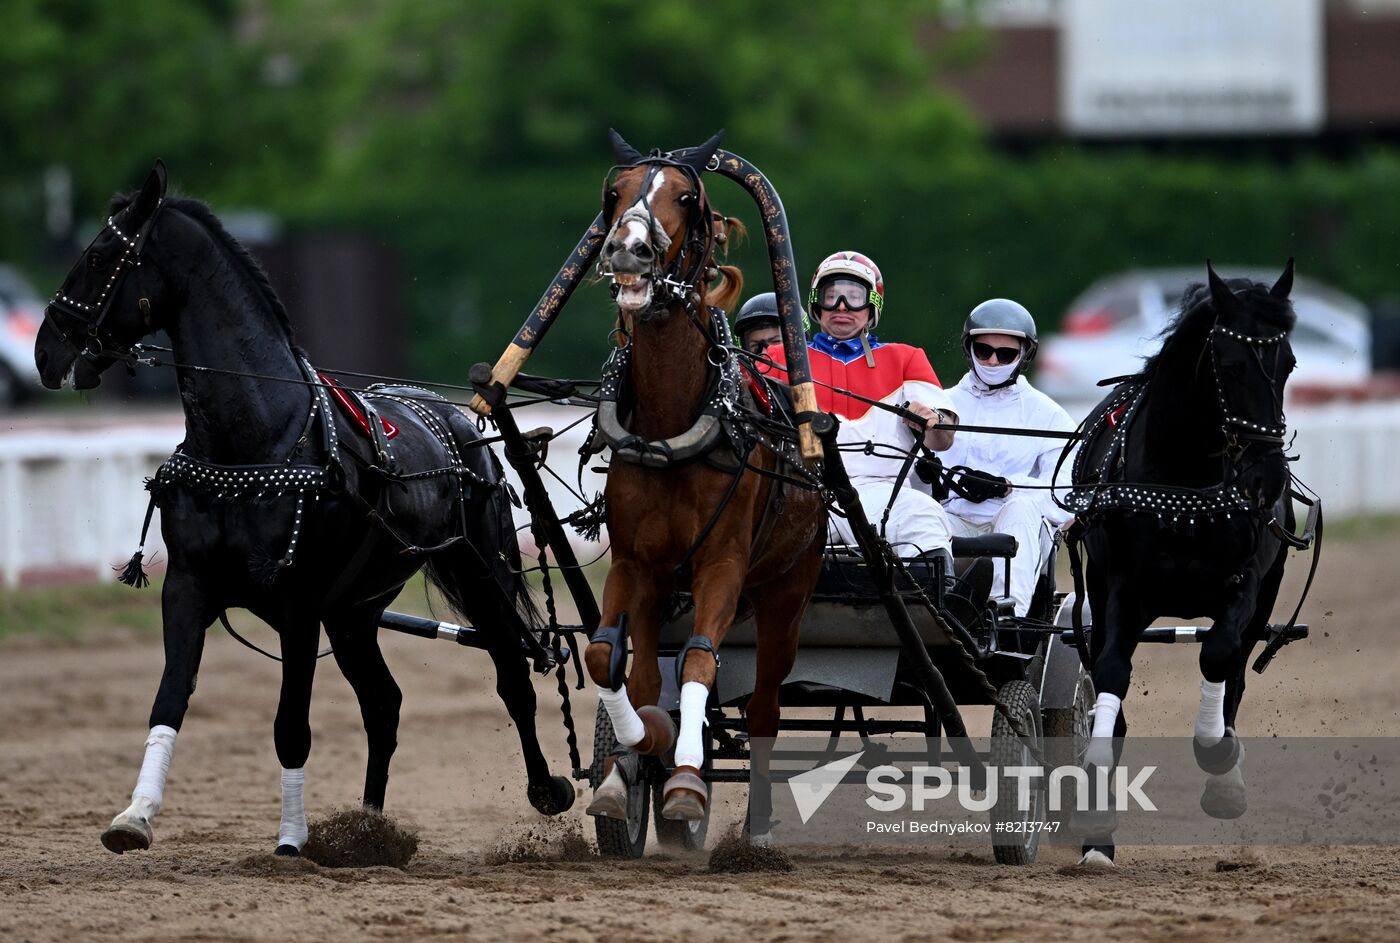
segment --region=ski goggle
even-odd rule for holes
[[[974,357],[981,362],[990,363],[994,357],[997,364],[1002,365],[1008,365],[1016,361],[1021,355],[1022,351],[1020,347],[996,347],[980,342],[973,342],[971,346]]]
[[[871,292],[868,285],[858,280],[846,278],[834,278],[819,285],[815,291],[813,303],[825,311],[833,311],[843,302],[847,310],[856,311],[868,307],[872,302]]]

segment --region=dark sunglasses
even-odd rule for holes
[[[1007,365],[1012,363],[1020,356],[1022,351],[1020,347],[996,347],[980,342],[972,342],[972,351],[977,360],[986,362],[994,358],[999,365]]]

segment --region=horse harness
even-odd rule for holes
[[[119,578],[136,587],[147,582],[140,565],[154,509],[172,489],[181,488],[223,500],[258,500],[297,496],[288,548],[274,564],[254,569],[253,577],[269,584],[294,563],[308,496],[316,503],[327,493],[347,495],[361,507],[371,525],[325,597],[328,604],[339,603],[360,575],[384,534],[398,543],[402,554],[428,554],[466,540],[466,480],[489,489],[504,485],[504,478],[489,482],[465,466],[457,442],[440,418],[418,400],[427,391],[401,387],[372,387],[363,394],[345,391],[362,412],[374,460],[368,462],[351,450],[342,449],[329,394],[330,380],[321,380],[306,358],[298,356],[298,366],[314,392],[303,432],[282,463],[253,465],[220,465],[188,454],[181,445],[146,484],[151,496],[142,528],[140,547]],[[455,478],[460,532],[432,547],[416,547],[389,524],[389,485],[447,475]],[[413,473],[400,473],[389,447],[385,425],[373,404],[374,399],[389,399],[412,411],[448,453],[452,465]],[[318,424],[327,455],[324,465],[296,461]],[[345,454],[365,464],[360,489],[346,488]],[[275,660],[281,660],[241,637],[221,611],[220,619],[229,633],[241,643]],[[412,389],[416,396],[409,398],[395,394],[399,389]]]
[[[1223,465],[1220,483],[1202,488],[1122,481],[1128,433],[1150,391],[1152,375],[1117,376],[1100,384],[1118,384],[1104,406],[1082,422],[1057,462],[1055,478],[1078,440],[1082,444],[1073,463],[1071,479],[1074,483],[1063,499],[1052,491],[1056,504],[1076,517],[1065,539],[1075,586],[1073,617],[1075,640],[1085,671],[1092,668],[1082,616],[1085,589],[1080,547],[1090,525],[1106,514],[1155,514],[1160,526],[1178,529],[1184,516],[1187,534],[1194,534],[1197,516],[1209,521],[1222,515],[1227,519],[1238,513],[1255,518],[1285,545],[1313,551],[1309,574],[1295,611],[1286,627],[1272,634],[1254,669],[1261,672],[1284,644],[1301,611],[1317,569],[1322,529],[1321,500],[1298,489],[1289,471],[1284,493],[1288,499],[1297,500],[1310,508],[1303,534],[1292,535],[1269,507],[1255,507],[1236,484],[1248,447],[1256,443],[1265,446],[1261,457],[1285,450],[1287,428],[1275,383],[1279,348],[1289,331],[1261,337],[1235,331],[1215,321],[1206,337],[1221,414],[1221,429],[1225,444],[1220,453]],[[1241,417],[1231,409],[1220,369],[1217,337],[1247,345],[1268,385],[1274,406],[1274,422],[1258,423]],[[1274,349],[1273,371],[1264,365],[1263,350]],[[1106,443],[1096,463],[1090,453],[1106,438]]]

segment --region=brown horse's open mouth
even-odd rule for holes
[[[617,272],[612,277],[612,281],[617,290],[616,300],[620,308],[626,312],[633,313],[646,307],[652,300],[652,279],[650,273],[633,273]]]

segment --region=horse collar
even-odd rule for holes
[[[709,363],[716,368],[710,390],[695,422],[687,432],[664,440],[646,441],[623,426],[620,402],[626,397],[632,350],[631,342],[615,349],[605,364],[598,394],[600,400],[595,427],[603,442],[612,449],[615,457],[623,462],[657,468],[664,468],[699,459],[714,449],[722,433],[726,435],[737,454],[741,454],[743,436],[739,426],[740,371],[737,358],[732,354],[732,338],[727,320],[720,309],[710,308],[712,330]],[[726,352],[719,358],[714,357],[717,350]]]

